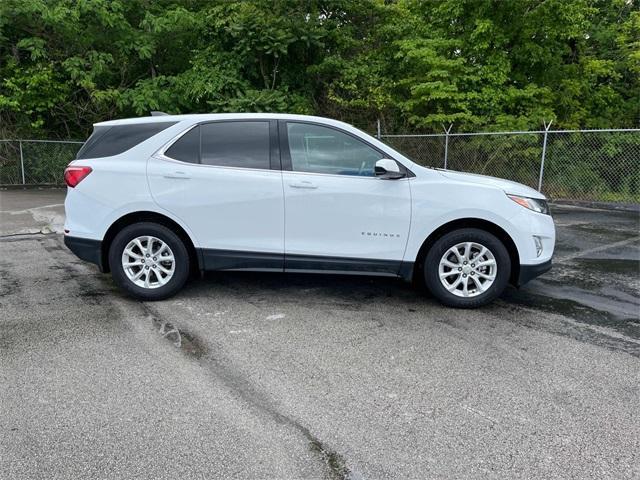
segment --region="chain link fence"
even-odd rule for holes
[[[380,135],[379,130],[377,136],[421,165],[436,167],[499,177],[516,181],[540,190],[554,200],[577,200],[622,203],[640,203],[640,129],[563,131],[550,129],[530,132],[453,133],[419,135]],[[62,185],[64,167],[74,159],[83,142],[30,140],[0,140],[0,185]]]
[[[0,185],[64,185],[63,172],[65,168],[75,157],[83,142],[67,141],[19,140],[0,140]]]
[[[640,129],[563,131],[550,129],[530,132],[453,133],[421,135],[380,135],[381,139],[421,165],[429,166],[499,177],[519,182],[541,191],[553,200],[575,200],[620,203],[640,203]]]

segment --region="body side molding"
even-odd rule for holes
[[[342,257],[305,255],[286,254],[212,249],[201,248],[197,250],[202,255],[204,270],[211,271],[230,270],[288,272],[355,274],[401,277],[406,279],[413,269],[413,264],[399,260],[388,260]]]

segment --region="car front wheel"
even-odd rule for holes
[[[172,296],[181,289],[188,277],[189,271],[189,255],[182,241],[173,231],[162,225],[146,222],[129,225],[119,232],[114,239],[109,250],[109,265],[115,282],[129,294],[142,300],[159,300]]]
[[[499,296],[507,286],[511,270],[511,261],[507,250],[502,242],[492,234],[480,229],[469,228],[449,232],[437,240],[427,254],[424,265],[424,275],[427,288],[441,302],[449,306],[463,308],[473,308],[487,304]]]

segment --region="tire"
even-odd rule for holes
[[[476,228],[467,228],[452,231],[439,238],[430,249],[426,256],[423,271],[426,286],[433,296],[445,305],[458,308],[476,308],[491,302],[501,295],[508,283],[511,272],[511,262],[509,254],[503,243],[491,233]]]
[[[165,299],[174,295],[183,287],[189,275],[189,254],[182,240],[170,229],[162,225],[149,222],[143,222],[130,225],[122,229],[115,237],[110,247],[108,257],[113,279],[128,294],[140,300],[152,301]]]

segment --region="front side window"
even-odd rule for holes
[[[288,143],[293,171],[359,176],[374,176],[375,162],[383,157],[383,155],[365,143],[352,136],[332,128],[303,123],[287,122],[287,129]]]
[[[262,169],[270,169],[270,150],[269,123],[265,121],[236,121],[232,122],[217,122],[201,125],[201,163],[208,165]]]

